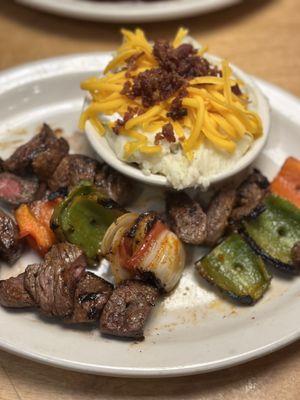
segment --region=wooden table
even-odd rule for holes
[[[257,400],[295,400],[300,398],[300,343],[298,342],[276,353],[246,364],[223,371],[192,377],[157,380],[132,380],[83,375],[37,364],[0,351],[0,400],[39,400],[57,399],[61,400],[126,399],[146,397],[150,399],[158,398],[162,400],[168,399]],[[300,96],[300,13],[299,0],[248,0],[242,4],[223,11],[178,22],[149,24],[142,27],[154,37],[162,36],[171,37],[179,24],[185,24],[202,43],[208,44],[212,51],[229,59],[250,73],[270,81]],[[37,59],[70,53],[112,49],[116,46],[120,38],[119,33],[120,26],[100,23],[79,22],[44,14],[15,5],[10,1],[0,0],[0,69],[6,68]]]

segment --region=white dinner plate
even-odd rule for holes
[[[192,263],[203,254],[203,248],[190,248],[188,250],[188,265],[177,289],[156,307],[146,329],[144,342],[135,343],[123,340],[103,338],[97,329],[71,327],[40,317],[32,311],[9,311],[0,307],[0,347],[16,354],[45,363],[84,372],[117,376],[154,377],[195,374],[231,366],[263,355],[284,346],[300,337],[300,277],[290,278],[275,272],[270,289],[261,301],[253,307],[241,306],[230,302],[196,275]],[[26,65],[0,73],[0,157],[6,157],[22,142],[35,133],[42,122],[46,121],[54,127],[63,128],[73,150],[89,154],[91,150],[83,134],[75,131],[84,96],[79,87],[80,81],[102,69],[109,58],[109,54],[82,54],[47,60]],[[272,126],[268,143],[256,164],[270,179],[275,175],[288,155],[300,157],[300,107],[298,99],[272,85],[256,80],[270,102],[272,111]],[[146,210],[155,204],[156,208],[163,208],[162,192],[159,188],[148,192],[146,188],[136,200],[135,208]],[[27,253],[12,268],[1,263],[0,280],[22,272],[26,265],[37,259],[32,253]]]
[[[108,21],[113,22],[139,22],[165,20],[185,17],[205,13],[232,5],[242,0],[177,0],[145,1],[132,1],[134,0],[120,1],[109,0],[103,1],[75,0],[15,0],[18,2],[35,8],[53,13],[82,19]]]

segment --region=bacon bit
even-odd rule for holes
[[[187,115],[187,109],[182,106],[182,100],[187,94],[187,92],[185,88],[181,90],[176,98],[172,101],[171,105],[170,110],[167,114],[167,116],[174,120],[178,120],[182,118]]]
[[[235,85],[231,87],[232,92],[236,95],[239,96],[243,95],[242,94],[242,93],[238,84],[235,84]]]
[[[196,55],[197,51],[191,44],[183,44],[175,48],[168,42],[163,40],[159,40],[155,42],[153,49],[153,56],[158,60],[159,67],[150,69],[140,73],[130,81],[126,81],[121,93],[133,100],[138,97],[141,98],[143,107],[148,108],[162,101],[166,100],[172,96],[186,85],[189,79],[199,76],[220,76],[221,73],[218,68],[212,65],[203,57]],[[174,112],[170,111],[175,119],[179,119],[186,114],[186,110],[182,108],[179,100],[178,104],[174,103]],[[130,65],[135,65],[137,59],[141,56],[141,52],[139,54],[132,56],[127,60]]]
[[[171,123],[166,123],[162,128],[162,132],[156,134],[155,139],[155,145],[158,145],[160,141],[165,140],[170,143],[172,143],[176,142],[176,139],[174,133],[173,127]]]
[[[161,68],[167,71],[175,73],[187,79],[190,79],[194,77],[205,76],[218,76],[219,72],[218,68],[212,65],[204,58],[196,55],[197,51],[191,44],[183,44],[176,48],[174,48],[167,40],[157,40],[154,45],[153,53]]]
[[[133,108],[129,106],[127,110],[124,115],[123,119],[118,119],[115,123],[114,127],[112,128],[115,134],[118,135],[119,135],[120,131],[127,121],[132,118],[136,115],[138,115],[142,112],[141,111],[138,107]]]
[[[166,100],[179,90],[184,84],[185,80],[181,77],[178,74],[166,71],[160,68],[155,68],[139,73],[133,80],[133,84],[126,82],[121,93],[129,97],[130,99],[134,99],[137,97],[141,97],[143,106],[147,108],[152,106],[157,103]]]

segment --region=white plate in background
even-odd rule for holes
[[[199,258],[203,250],[189,247],[189,264],[177,289],[156,308],[146,328],[145,341],[137,343],[100,337],[98,329],[78,328],[58,324],[55,320],[42,319],[32,311],[9,311],[0,307],[0,347],[15,354],[48,364],[84,372],[117,376],[146,377],[178,376],[206,372],[235,365],[271,352],[284,346],[300,337],[300,276],[288,280],[281,274],[274,274],[270,289],[254,307],[239,306],[222,297],[196,274],[193,267],[193,261]],[[79,83],[91,74],[95,74],[107,63],[109,54],[81,54],[46,60],[25,65],[0,73],[0,156],[5,158],[22,142],[35,133],[42,122],[48,122],[54,127],[63,127],[74,151],[89,154],[91,150],[84,136],[75,131],[82,106],[84,93],[79,90]],[[255,80],[270,101],[272,112],[272,125],[268,143],[256,164],[270,179],[276,174],[286,157],[292,155],[300,158],[300,105],[299,100],[274,86],[259,80]],[[29,252],[11,268],[0,262],[0,279],[16,275],[37,258]],[[135,201],[139,210],[151,208],[151,204],[163,208],[161,189],[144,193]]]
[[[81,19],[94,20],[98,20],[110,22],[140,22],[166,20],[191,16],[205,13],[226,7],[240,2],[242,0],[172,0],[150,1],[132,1],[134,0],[120,1],[109,0],[103,1],[75,0],[15,0],[20,3],[38,9],[52,13]]]

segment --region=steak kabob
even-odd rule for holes
[[[68,154],[69,146],[63,138],[58,138],[46,123],[39,134],[15,151],[10,158],[2,163],[3,171],[0,175],[0,199],[16,208],[14,212],[17,224],[7,215],[12,226],[11,233],[10,254],[20,255],[19,245],[25,241],[45,258],[41,263],[28,266],[22,274],[0,282],[0,305],[13,308],[35,308],[47,316],[57,317],[68,323],[91,323],[100,320],[100,331],[105,334],[139,339],[143,338],[145,323],[160,294],[172,290],[180,279],[184,266],[184,251],[181,242],[156,213],[135,214],[126,212],[122,207],[132,192],[132,182],[107,166],[89,157],[75,154]],[[86,269],[97,265],[103,256],[110,261],[116,287]]]

